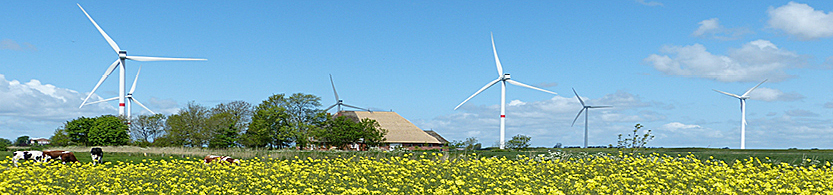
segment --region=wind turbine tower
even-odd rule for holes
[[[743,95],[738,95],[721,91],[713,89],[714,91],[733,97],[738,98],[740,101],[742,118],[741,121],[741,140],[740,147],[741,149],[745,149],[745,132],[746,124],[747,124],[745,115],[746,111],[745,106],[746,108],[746,99],[750,98],[749,94],[755,89],[762,84],[768,80],[766,80],[762,81],[762,82],[746,91]]]
[[[119,47],[91,17],[78,3],[77,5],[92,23],[112,48],[118,55],[118,59],[110,65],[93,89],[88,95],[79,107],[80,108],[84,106],[91,96],[109,75],[118,67],[119,69],[119,95],[117,95],[119,102],[119,116],[125,116],[125,98],[133,94],[125,94],[125,63],[126,59],[137,61],[203,61],[207,59],[187,58],[178,58],[158,57],[136,56],[128,56],[126,50],[121,50]]]
[[[505,101],[506,83],[541,91],[546,93],[557,94],[553,92],[535,87],[519,82],[510,79],[510,74],[504,73],[496,51],[493,36],[492,34],[492,43],[493,51],[498,73],[498,78],[488,83],[479,90],[472,95],[454,108],[455,110],[464,104],[469,100],[483,91],[497,83],[501,81],[501,100],[500,123],[500,149],[504,149],[505,147]]]
[[[584,143],[584,148],[587,148],[588,144],[588,119],[589,109],[594,108],[604,108],[613,107],[611,106],[592,106],[586,105],[574,89],[573,88],[574,93],[579,101],[582,105],[583,107],[577,115],[573,122],[572,121],[571,127],[573,126],[578,118],[581,114],[582,112],[586,110],[585,115],[585,122]]]

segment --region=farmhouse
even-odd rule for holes
[[[29,145],[48,145],[50,142],[50,140],[45,138],[34,138],[29,140]]]
[[[354,121],[359,121],[366,118],[376,120],[382,129],[386,129],[388,132],[385,137],[386,139],[385,144],[379,148],[390,150],[401,148],[410,150],[421,149],[441,149],[444,143],[428,133],[422,130],[412,123],[395,112],[377,111],[341,111],[335,116],[343,116]]]

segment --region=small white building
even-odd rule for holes
[[[50,140],[45,138],[31,138],[33,139],[29,139],[29,145],[46,145],[50,144]]]

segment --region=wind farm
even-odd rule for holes
[[[833,83],[833,27],[833,4],[826,2],[784,1],[674,1],[652,0],[618,1],[244,1],[231,3],[210,1],[87,1],[71,2],[8,1],[0,7],[4,16],[0,36],[0,150],[0,194],[200,194],[774,194],[824,194],[833,191]]]
[[[271,94],[309,93],[321,97],[321,109],[333,113],[346,110],[394,110],[422,129],[433,129],[451,141],[477,137],[485,147],[498,147],[515,135],[531,136],[531,146],[550,148],[557,144],[584,147],[615,145],[616,135],[627,132],[638,122],[657,135],[650,147],[695,147],[745,149],[778,148],[833,148],[825,138],[829,130],[833,94],[827,88],[829,52],[818,46],[833,42],[826,34],[801,33],[803,28],[791,28],[787,11],[806,9],[826,14],[831,10],[822,4],[802,2],[727,3],[727,7],[749,8],[738,13],[699,9],[689,17],[669,16],[684,5],[723,6],[713,2],[688,2],[651,6],[635,2],[618,2],[600,5],[584,2],[526,2],[504,5],[489,3],[469,8],[464,2],[429,4],[409,12],[392,3],[358,4],[371,10],[352,10],[335,7],[330,10],[311,9],[321,6],[310,2],[295,4],[277,2],[220,6],[215,4],[171,2],[157,6],[134,3],[104,3],[80,1],[56,5],[37,3],[12,3],[4,12],[18,14],[2,38],[1,67],[4,105],[1,136],[51,137],[54,129],[71,118],[107,115],[131,117],[144,114],[176,114],[191,102],[205,106],[241,100],[255,105]],[[709,90],[719,90],[739,96],[765,79],[742,102],[747,108],[738,113],[739,104]],[[622,21],[586,17],[596,6],[620,15],[605,15]],[[571,17],[551,15],[545,6],[562,13],[575,13]],[[583,113],[586,128],[582,130],[579,119]],[[467,7],[458,13],[448,7]],[[598,105],[613,106],[606,108],[584,108]],[[283,12],[290,7],[300,13]]]

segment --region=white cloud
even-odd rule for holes
[[[712,79],[723,82],[757,82],[766,79],[776,82],[795,77],[786,73],[785,69],[800,68],[805,62],[805,58],[793,52],[781,49],[777,47],[768,40],[757,40],[745,44],[740,48],[729,49],[728,55],[714,55],[707,51],[703,45],[697,44],[686,46],[667,46],[662,49],[662,53],[669,53],[673,56],[653,54],[643,60],[665,75],[674,75]]]
[[[634,0],[637,2],[643,5],[652,6],[663,6],[663,4],[659,2],[654,1],[638,0]]]
[[[788,115],[777,117],[753,118],[749,120],[749,126],[747,126],[747,147],[770,148],[789,148],[793,147],[800,148],[811,148],[815,147],[822,148],[829,148],[833,147],[829,140],[833,139],[833,127],[829,124],[833,124],[833,120],[823,117],[792,117]],[[794,114],[800,113],[805,111],[796,111]],[[816,113],[808,112],[814,114]]]
[[[608,94],[601,98],[597,100],[591,102],[591,100],[587,100],[588,105],[604,106],[604,105],[617,107],[620,108],[628,108],[645,107],[650,105],[650,103],[644,102],[641,99],[638,95],[634,95],[621,90],[619,90],[612,94]]]
[[[709,38],[721,40],[734,40],[740,38],[744,34],[752,33],[748,30],[743,28],[726,28],[719,24],[719,18],[712,18],[710,19],[704,20],[698,23],[700,25],[696,31],[692,33],[692,36],[704,38]]]
[[[697,125],[688,125],[678,122],[671,122],[673,123],[668,123],[661,126],[661,129],[672,131],[684,130],[686,129],[701,128],[701,126]]]
[[[31,80],[26,83],[22,83],[16,80],[6,80],[5,75],[0,74],[0,118],[0,137],[13,138],[24,134],[39,137],[50,137],[56,127],[57,128],[64,122],[82,116],[96,116],[102,113],[114,113],[116,109],[112,106],[108,104],[89,105],[79,109],[78,107],[86,95],[73,90],[60,88],[50,84],[44,84],[37,80]],[[100,99],[100,97],[93,95],[92,99]]]
[[[795,110],[791,110],[785,111],[785,113],[786,115],[794,117],[815,117],[820,115],[818,114],[807,110],[799,109],[793,109]]]
[[[703,146],[710,147],[717,146],[723,143],[731,142],[729,137],[722,131],[704,127],[700,125],[688,124],[677,122],[671,122],[661,126],[653,132],[657,137],[661,137],[662,140],[657,141],[665,141],[667,145],[678,146],[692,146],[683,143],[679,143],[679,140],[686,140],[689,144],[694,143],[703,144]]]
[[[24,45],[22,46],[13,40],[9,39],[3,39],[1,40],[0,41],[0,49],[9,50],[22,50],[37,51],[37,48],[33,45],[27,42],[21,43]]]
[[[508,106],[518,106],[525,105],[526,103],[519,100],[513,100],[509,102]]]
[[[801,39],[808,40],[833,36],[833,14],[824,12],[820,10],[816,10],[808,5],[794,2],[789,2],[788,4],[777,8],[770,7],[767,12],[770,18],[768,21],[769,27],[782,30],[789,34],[799,37]]]
[[[802,95],[794,92],[789,93],[785,93],[780,90],[762,87],[758,87],[749,94],[750,99],[766,101],[770,102],[775,101],[795,101],[800,100],[806,98]]]

